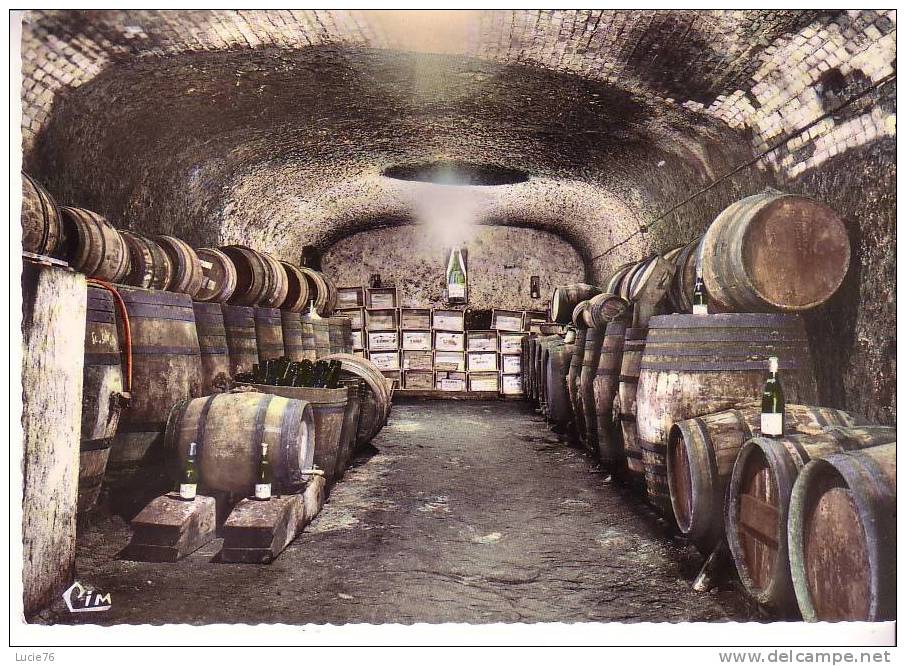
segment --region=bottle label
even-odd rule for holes
[[[448,285],[448,296],[451,298],[465,298],[465,286],[461,284],[452,283]]]
[[[693,315],[705,315],[709,314],[708,311],[708,306],[704,304],[694,304],[693,307]]]
[[[271,499],[271,484],[255,484],[255,499]]]
[[[761,431],[763,435],[782,436],[783,434],[783,414],[779,413],[761,413]]]
[[[197,484],[190,484],[184,483],[180,485],[179,492],[181,499],[193,499],[196,497],[197,489]]]

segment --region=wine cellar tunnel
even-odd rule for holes
[[[335,288],[359,288],[362,346],[362,357],[384,348],[368,349],[370,292],[395,290],[391,310],[465,311],[463,329],[498,330],[499,317],[519,312],[527,335],[566,335],[571,316],[552,322],[551,296],[568,285],[595,285],[580,301],[604,292],[622,268],[688,246],[707,233],[724,210],[746,198],[789,195],[825,206],[840,228],[818,237],[814,273],[833,263],[835,239],[846,238],[846,264],[817,306],[799,309],[724,307],[711,313],[787,313],[801,325],[815,391],[803,403],[858,416],[858,426],[896,426],[896,17],[893,11],[797,10],[782,11],[538,10],[427,12],[353,11],[59,11],[26,11],[21,28],[22,170],[60,205],[94,212],[116,229],[149,238],[172,237],[195,249],[238,246],[323,275]],[[409,461],[423,432],[433,461],[445,434],[430,423],[468,422],[463,431],[480,438],[484,423],[501,419],[501,435],[488,436],[495,447],[523,447],[525,473],[542,474],[538,455],[553,467],[603,464],[573,424],[549,432],[533,406],[522,351],[521,402],[437,401],[437,365],[422,394],[406,398],[403,343],[396,344],[395,386],[387,390],[386,425],[346,475],[340,469],[322,513],[269,569],[277,572],[329,557],[331,543],[346,550],[377,548],[361,525],[377,522],[363,497],[443,521],[448,501],[429,498],[430,483],[410,487],[422,503],[409,505],[367,470],[409,464],[411,473],[429,475],[428,464]],[[651,599],[670,597],[669,582],[683,588],[661,616],[620,610],[587,596],[594,613],[542,604],[523,612],[489,582],[475,616],[464,600],[448,613],[406,616],[402,621],[747,619],[790,616],[788,605],[748,599],[744,583],[727,574],[711,607],[694,610],[692,545],[679,545],[648,509],[642,535],[632,533],[624,490],[601,490],[585,474],[571,483],[562,469],[557,473],[573,494],[559,499],[592,506],[597,517],[555,514],[600,548],[609,510],[620,516],[604,548],[650,547]],[[84,554],[104,536],[136,537],[108,500],[82,520],[78,539],[58,535],[50,548],[68,564],[25,571],[26,615],[45,621],[72,622],[57,606],[73,575],[125,594],[127,570],[111,552]],[[218,573],[205,547],[178,563],[142,565],[171,583],[198,573],[216,585]],[[361,601],[347,616],[340,607],[294,621],[394,621]],[[451,247],[462,247],[469,297],[457,303],[449,289]],[[549,542],[544,557],[510,565],[543,582],[545,566],[558,569],[556,548]],[[78,418],[60,409],[45,436],[78,436]],[[451,444],[470,465],[514,465],[504,458],[485,459],[461,438]],[[615,581],[579,575],[569,585],[607,587],[620,605]],[[36,308],[47,305],[28,283],[45,284],[26,268],[22,289]],[[644,307],[626,282],[630,328]],[[24,374],[24,401],[43,414],[30,384],[41,376]],[[522,502],[515,491],[501,500],[475,489],[474,502]],[[239,612],[211,621],[280,621],[279,613],[248,620]],[[29,451],[26,425],[26,460],[50,467],[45,450]],[[169,618],[123,612],[119,621],[154,622]],[[340,594],[336,573],[324,574],[325,594]],[[171,423],[173,402],[162,401],[157,421]],[[153,495],[132,497],[127,522]],[[466,478],[450,477],[454,493],[470,494]],[[76,506],[62,507],[60,521],[76,525]],[[491,548],[483,534],[469,532],[467,543]],[[429,566],[410,551],[399,566]],[[634,609],[645,605],[644,585],[633,589]],[[63,365],[85,350],[56,351]],[[483,576],[474,561],[458,576]],[[655,316],[690,310],[670,309],[663,299]],[[589,562],[574,547],[560,556]],[[27,507],[24,540],[43,523],[29,524]],[[496,382],[502,392],[504,371],[495,364]],[[475,529],[498,532],[474,516]],[[432,522],[411,524],[430,536]],[[567,538],[562,524],[549,538]],[[298,303],[304,325],[309,303]],[[530,496],[530,483],[512,487]],[[498,615],[490,598],[504,599]]]

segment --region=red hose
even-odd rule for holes
[[[125,341],[124,349],[125,363],[126,392],[131,394],[132,388],[132,344],[131,331],[128,314],[125,304],[120,294],[112,284],[104,281],[88,277],[87,281],[90,285],[105,289],[110,292],[115,302],[122,321]]]

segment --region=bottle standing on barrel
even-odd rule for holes
[[[272,493],[272,472],[267,455],[267,442],[261,442],[261,450],[255,487],[255,499],[260,500],[267,500],[271,499]]]
[[[180,480],[179,493],[180,497],[185,500],[194,500],[197,493],[197,487],[199,476],[196,459],[197,451],[197,444],[191,441],[187,456],[182,472],[182,476]]]
[[[703,277],[700,268],[698,268],[693,293],[693,315],[705,315],[709,314],[708,309],[708,298],[704,283]]]
[[[784,430],[784,415],[785,403],[781,384],[778,378],[779,359],[771,356],[768,360],[770,375],[765,384],[762,396],[761,423],[761,432],[763,436],[774,437],[782,437]]]

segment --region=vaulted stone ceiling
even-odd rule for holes
[[[863,52],[896,39],[892,14],[874,12],[748,11],[483,11],[410,13],[329,11],[29,12],[23,31],[23,95],[25,164],[62,202],[96,209],[121,226],[178,234],[196,244],[241,241],[295,260],[302,244],[327,245],[343,235],[371,226],[416,222],[431,186],[381,176],[388,166],[435,160],[453,160],[525,170],[528,182],[463,190],[478,222],[534,226],[563,234],[589,259],[618,248],[613,261],[646,250],[651,240],[638,229],[686,194],[719,176],[785,131],[800,127],[824,112],[814,84],[829,67],[846,70]],[[728,201],[770,181],[768,173],[738,181],[721,195]],[[887,74],[876,57],[858,71],[871,82]]]

